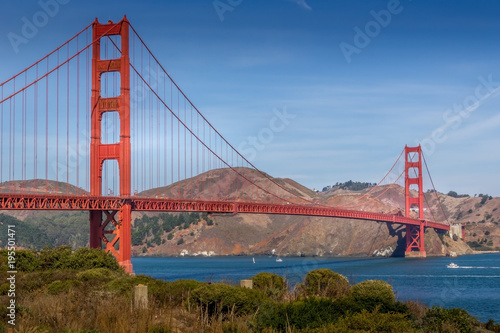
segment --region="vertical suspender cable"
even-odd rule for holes
[[[0,114],[1,112],[0,125],[0,156],[4,156],[3,153],[3,148],[4,144],[3,140],[4,128],[4,103],[1,103],[0,108],[1,106]],[[0,182],[3,182],[3,160],[0,160]],[[1,95],[2,101],[4,98],[4,87],[2,84],[1,89]]]
[[[188,190],[187,189],[187,183],[186,185],[187,177],[187,136],[186,127],[184,127],[184,181],[185,179],[184,189]],[[184,98],[184,122],[186,123],[187,118],[186,101]],[[185,190],[184,195],[187,195],[186,191]]]
[[[59,67],[56,72],[57,73],[56,92],[57,90],[56,104],[57,102],[56,109],[56,163],[55,161],[56,169],[56,187],[58,190],[59,184],[58,185],[59,177],[58,179],[59,161],[59,110]],[[59,51],[58,49],[57,56],[57,65],[58,67],[60,63],[59,60]]]
[[[86,134],[86,140],[89,140],[85,146],[85,153],[86,158],[85,163],[86,167],[85,172],[85,182],[86,190],[90,191],[90,181],[89,176],[90,172],[89,167],[90,169],[90,158],[89,160],[90,153],[89,148],[90,150],[90,124],[91,120],[90,115],[90,102],[89,104],[90,96],[90,49],[88,49],[86,53],[86,67],[85,72],[86,76],[85,87],[86,95],[85,110],[86,114],[85,118]],[[89,29],[86,32],[86,45],[88,45],[89,35]]]
[[[48,95],[49,87],[49,79],[47,75],[46,78],[46,86],[45,107],[45,191],[47,194],[48,188],[48,157],[49,143],[48,139],[49,135],[49,94]],[[49,70],[49,58],[47,58],[47,73]]]
[[[27,101],[26,90],[24,90],[22,94],[22,104],[21,139],[22,143],[21,162],[21,181],[20,192],[22,193],[24,190],[26,182],[26,154],[27,150],[26,145],[26,121],[27,105]],[[24,85],[27,86],[27,70],[24,75],[25,81]]]
[[[15,180],[15,174],[14,176],[15,170],[15,154],[14,150],[15,146],[15,137],[16,139],[15,130],[15,118],[16,100],[14,96],[13,101],[13,106],[11,103],[11,118],[12,128],[11,132],[12,142],[11,149],[12,153],[11,156],[12,166],[11,181]],[[14,79],[14,89],[15,91],[16,82]],[[14,183],[13,185],[14,191],[16,190]]]
[[[181,198],[181,189],[180,185],[181,177],[181,125],[179,121],[177,119],[177,198]],[[179,118],[181,112],[180,107],[180,97],[179,90],[177,90],[177,115]]]
[[[66,153],[66,194],[69,195],[69,144],[70,146],[69,137],[69,128],[70,120],[69,122],[70,114],[70,69],[69,60],[67,63],[67,115],[66,113],[67,120],[66,124],[67,138],[66,144],[67,148]],[[69,50],[69,46],[68,44],[67,51],[67,56],[68,60],[70,57]]]
[[[34,170],[34,175],[33,173],[34,181],[34,187],[37,191],[38,189],[38,180],[37,173],[38,165],[37,167],[38,159],[37,153],[38,149],[37,145],[38,129],[38,81],[35,85],[34,90],[34,95],[35,93],[34,100],[34,134],[33,143],[34,147],[33,148]],[[35,74],[36,80],[38,80],[38,62],[35,68]]]
[[[171,172],[171,184],[172,184],[171,188],[173,189],[174,179],[174,143],[173,145],[174,139],[174,135],[173,131],[174,129],[173,120],[174,118],[172,113],[170,113],[171,119],[170,123],[171,125],[170,134],[171,132],[171,150],[170,148],[171,156],[171,168],[170,166]],[[173,104],[173,92],[172,81],[171,84],[171,107],[172,111],[174,109]],[[172,194],[172,190],[171,192],[171,196]]]
[[[76,75],[76,79],[77,83],[76,88],[77,89],[76,94],[76,184],[75,184],[78,192],[77,194],[81,195],[79,188],[79,151],[80,147],[79,143],[80,121],[80,100],[79,96],[80,90],[80,56],[77,57]],[[76,42],[77,52],[79,49],[79,38],[77,38]]]
[[[168,138],[167,133],[168,124],[167,123],[168,115],[166,111],[167,111],[165,106],[162,106],[162,107],[164,111],[164,129],[163,133],[164,137],[164,145],[163,149],[164,159],[164,183],[165,189],[164,196],[167,197],[166,189],[168,185],[168,177],[167,172],[168,174],[167,161],[167,145],[168,147],[167,138]],[[167,94],[166,89],[166,78],[163,74],[164,97],[166,99]]]
[[[156,148],[157,146],[156,153],[157,167],[156,176],[156,180],[157,196],[159,196],[160,184],[160,130],[160,103],[159,99],[157,99],[156,108],[156,124],[157,122],[156,131],[156,136],[157,140],[155,140]],[[156,83],[158,87],[160,86],[159,79],[159,73],[157,65],[156,68]]]

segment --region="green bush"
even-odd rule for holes
[[[0,295],[7,295],[10,289],[10,283],[6,282],[8,283],[2,283],[4,284],[0,285]]]
[[[347,278],[340,274],[334,272],[329,269],[319,269],[308,272],[304,280],[304,284],[299,286],[299,291],[304,294],[310,296],[318,296],[336,298],[342,297],[344,295],[349,291],[349,283]]]
[[[56,295],[63,292],[67,291],[78,284],[76,281],[74,281],[70,280],[64,281],[57,280],[49,284],[47,288],[47,292],[52,295]]]
[[[489,319],[487,323],[484,324],[484,328],[488,330],[496,333],[500,333],[500,324],[496,324],[494,320],[493,319]]]
[[[394,298],[395,296],[391,285],[383,281],[379,280],[367,280],[359,283],[351,287],[350,293],[352,297],[356,300],[360,301],[371,300],[378,300],[383,303],[389,303],[394,302]]]
[[[287,303],[275,302],[263,302],[254,321],[254,326],[259,330],[266,328],[271,328],[281,332],[297,329],[306,329],[305,332],[345,332],[358,331],[353,328],[359,326],[358,330],[363,331],[363,327],[373,325],[378,330],[366,330],[370,332],[406,332],[406,328],[411,327],[408,306],[398,302],[392,302],[388,304],[374,304],[370,302],[366,305],[364,300],[356,300],[350,295],[335,299],[314,296]],[[339,327],[336,323],[344,317],[344,322]],[[395,322],[393,327],[391,321]],[[403,329],[398,331],[397,327]]]
[[[70,246],[61,246],[54,248],[46,247],[38,253],[32,250],[17,250],[15,254],[16,267],[17,271],[26,272],[45,271],[50,270],[69,269],[82,270],[80,269],[105,268],[112,270],[120,270],[121,268],[116,260],[111,254],[99,249],[80,248],[74,252]],[[0,262],[2,266],[7,265],[8,251],[4,250],[0,250]]]
[[[40,262],[38,254],[34,251],[30,250],[17,250],[15,255],[16,261],[16,270],[24,272],[32,272],[40,269]]]
[[[424,318],[424,326],[428,332],[442,332],[447,329],[456,330],[462,333],[474,332],[474,327],[480,324],[477,319],[468,314],[465,310],[457,308],[447,309],[438,307],[434,307],[428,310]]]
[[[204,284],[203,283],[195,280],[179,280],[168,283],[167,288],[167,292],[162,294],[158,294],[157,296],[160,301],[164,303],[171,303],[176,305],[180,305],[189,300],[190,295],[192,291]]]
[[[42,250],[39,255],[40,261],[40,269],[44,270],[59,269],[64,269],[68,268],[70,259],[72,255],[72,248],[69,246],[59,246],[61,247],[51,248],[47,247]]]
[[[325,327],[332,332],[410,332],[414,331],[412,324],[405,314],[393,313],[378,313],[378,311],[369,312],[364,309],[361,313],[357,313],[350,316],[342,317],[336,324]]]
[[[112,280],[115,276],[112,271],[106,268],[95,268],[87,270],[80,272],[77,274],[77,278],[82,281],[95,281],[97,282],[108,281]]]
[[[52,270],[50,271],[40,271],[20,274],[16,283],[16,289],[23,292],[33,292],[41,289],[49,285],[55,281],[59,281],[63,282],[70,281],[76,281],[77,279],[75,271],[69,270]]]
[[[40,269],[40,263],[38,253],[32,250],[17,249],[14,256],[15,262],[15,268],[7,267],[8,264],[9,252],[7,249],[2,249],[0,252],[0,260],[1,266],[3,271],[11,270],[15,270],[23,272],[32,272]]]
[[[338,300],[334,300],[329,298],[319,298],[314,296],[301,300],[288,303],[272,302],[264,302],[261,307],[255,319],[255,326],[260,330],[266,328],[272,328],[280,332],[288,332],[290,327],[295,329],[316,328],[328,323],[334,323],[345,313],[349,311],[349,308],[344,308],[339,304]]]
[[[280,300],[287,291],[287,284],[285,279],[277,274],[261,272],[250,279],[253,281],[253,288],[262,291],[268,297],[275,300]]]
[[[111,281],[106,284],[106,289],[109,291],[115,292],[119,294],[124,295],[131,297],[134,286],[141,284],[150,286],[157,283],[161,283],[162,281],[154,279],[148,276],[144,275],[139,275],[135,276],[129,275],[124,275],[118,277]]]
[[[221,313],[225,314],[232,313],[238,315],[242,315],[256,312],[258,307],[265,298],[262,293],[256,290],[238,287],[235,287],[220,283],[213,284],[204,284],[191,292],[191,300],[210,315]]]
[[[112,270],[117,270],[121,269],[116,259],[110,253],[100,249],[91,249],[84,247],[76,250],[69,259],[67,268],[76,269],[106,268]]]

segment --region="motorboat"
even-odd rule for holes
[[[279,257],[277,257],[276,260],[276,262],[283,262],[283,260]]]
[[[447,268],[459,268],[459,266],[458,265],[454,263],[451,263],[447,265]]]

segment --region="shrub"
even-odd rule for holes
[[[346,294],[349,289],[349,284],[348,279],[344,276],[334,272],[329,269],[317,269],[307,273],[303,285],[298,287],[302,292],[309,296],[314,295],[334,298],[338,298]]]
[[[428,331],[435,332],[442,332],[446,328],[453,328],[458,331],[462,333],[474,332],[474,326],[477,326],[479,324],[477,319],[468,314],[465,310],[456,308],[449,309],[445,309],[438,307],[434,307],[428,310],[424,319],[424,325]]]
[[[49,284],[47,288],[47,292],[52,295],[56,295],[60,293],[68,291],[70,288],[78,284],[77,282],[72,280],[68,280],[64,281],[57,280]]]
[[[379,301],[382,303],[389,303],[394,302],[394,293],[391,285],[383,281],[379,280],[367,280],[359,283],[355,285],[351,288],[351,295],[355,300],[362,301],[372,300]]]
[[[484,328],[493,332],[500,332],[500,324],[496,324],[494,320],[493,319],[489,319],[487,323],[484,324]]]
[[[72,254],[72,250],[70,246],[58,246],[60,247],[52,248],[46,247],[41,251],[39,256],[40,260],[40,268],[43,270],[59,269],[68,268],[69,260]]]
[[[8,283],[2,283],[4,284],[0,285],[0,295],[7,295],[10,289],[10,283],[6,282]]]
[[[254,289],[260,290],[270,298],[276,300],[280,300],[287,291],[287,287],[286,280],[282,277],[276,274],[263,272],[258,274],[251,278],[253,285]]]
[[[330,331],[365,332],[409,332],[413,331],[412,323],[407,318],[406,314],[396,313],[378,313],[377,310],[370,312],[364,310],[360,313],[354,314],[353,315],[340,318],[339,322],[331,327]]]
[[[180,245],[184,243],[184,239],[182,238],[181,238],[177,241],[177,245]]]
[[[29,272],[33,272],[40,269],[40,262],[39,257],[35,251],[29,250],[17,250],[15,254],[16,264],[15,263],[17,271]]]
[[[191,292],[191,300],[199,306],[211,316],[217,313],[230,313],[238,315],[242,315],[256,312],[257,309],[264,298],[262,293],[256,290],[238,287],[235,287],[220,283],[213,284],[204,284]]]
[[[180,305],[189,300],[190,295],[192,291],[204,284],[203,283],[195,280],[178,280],[169,283],[167,287],[167,293],[162,295],[158,295],[159,300],[165,303],[168,302],[172,303],[176,305]]]
[[[291,331],[290,327],[297,329],[303,329],[307,328],[311,329],[318,328],[325,324],[335,322],[346,313],[352,310],[350,306],[345,307],[346,302],[340,300],[335,300],[328,298],[319,298],[314,296],[301,300],[288,303],[266,302],[260,308],[255,320],[255,326],[260,330],[266,327],[270,327],[280,332],[286,332]]]
[[[115,271],[121,269],[117,261],[111,254],[100,249],[80,248],[74,252],[68,261],[68,268],[75,269],[107,268],[107,269]]]
[[[107,290],[115,292],[119,294],[130,296],[132,295],[132,291],[135,285],[142,284],[150,286],[158,281],[148,276],[142,275],[133,276],[129,275],[123,275],[125,276],[120,276],[111,281],[107,283],[106,288]]]
[[[106,268],[95,268],[83,271],[78,273],[77,276],[78,279],[84,281],[89,281],[96,280],[96,282],[105,281],[109,281],[113,279],[114,275],[112,271]]]

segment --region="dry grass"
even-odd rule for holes
[[[219,312],[209,317],[207,314],[195,309],[189,312],[185,304],[178,305],[170,304],[158,305],[150,295],[149,308],[141,310],[132,308],[132,301],[129,297],[95,288],[87,284],[76,287],[68,291],[54,295],[44,292],[26,294],[19,297],[18,302],[22,305],[24,310],[19,313],[15,331],[17,333],[23,332],[30,333],[46,332],[55,333],[63,332],[96,331],[106,333],[143,333],[158,328],[153,332],[162,332],[159,328],[163,328],[163,332],[249,332],[247,326],[247,318],[234,316],[228,316]]]

